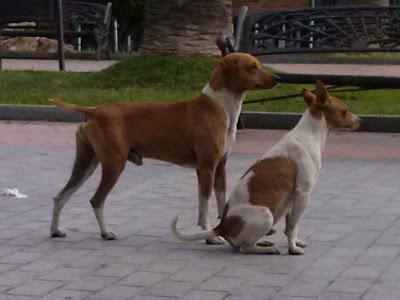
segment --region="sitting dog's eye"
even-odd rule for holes
[[[343,117],[345,117],[347,113],[347,110],[342,110],[344,111],[341,111]]]

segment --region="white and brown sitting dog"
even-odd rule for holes
[[[291,131],[277,144],[263,155],[242,177],[230,197],[219,225],[213,229],[191,234],[184,234],[178,231],[177,226],[178,216],[172,221],[171,228],[176,237],[185,241],[190,241],[221,236],[227,240],[231,246],[244,253],[280,254],[270,243],[258,244],[259,239],[271,232],[274,226],[282,217],[286,216],[286,233],[289,245],[289,253],[299,255],[304,253],[305,243],[298,238],[298,230],[299,222],[304,211],[310,194],[319,176],[321,165],[321,154],[324,149],[329,129],[357,129],[360,123],[360,119],[348,111],[346,105],[338,99],[329,95],[327,90],[322,82],[317,81],[315,93],[303,89],[303,96],[308,108],[295,128]]]
[[[220,216],[222,216],[226,199],[225,165],[226,159],[236,135],[236,126],[245,94],[248,90],[272,88],[275,84],[276,77],[265,71],[256,57],[243,53],[234,53],[223,57],[212,74],[209,82],[203,90],[202,95],[193,99],[168,104],[162,103],[115,102],[92,107],[84,107],[64,102],[57,99],[52,101],[57,105],[68,110],[83,113],[86,121],[78,127],[76,138],[76,158],[71,176],[67,184],[55,198],[51,228],[51,237],[63,237],[66,233],[59,228],[59,219],[61,210],[67,201],[94,171],[100,161],[102,168],[102,175],[100,184],[91,201],[103,238],[108,240],[115,239],[116,235],[107,229],[103,216],[104,201],[118,179],[123,170],[127,160],[141,166],[143,158],[152,158],[194,168],[197,172],[199,191],[199,215],[198,224],[204,229],[209,229],[208,216],[208,201],[214,187]]]

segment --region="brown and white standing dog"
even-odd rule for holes
[[[100,161],[102,168],[102,175],[100,185],[90,201],[92,205],[103,238],[109,240],[116,239],[116,235],[107,229],[103,215],[103,209],[105,198],[112,189],[123,170],[127,160],[141,166],[143,157],[161,160],[184,166],[190,166],[196,169],[198,179],[199,201],[199,215],[198,224],[204,229],[209,229],[208,214],[208,201],[214,188],[216,196],[219,216],[222,216],[226,199],[226,188],[225,167],[226,159],[236,135],[236,125],[241,109],[243,99],[247,91],[262,88],[271,88],[276,84],[274,76],[265,71],[258,60],[249,54],[235,53],[223,57],[212,74],[209,82],[203,90],[202,95],[191,100],[177,102],[170,104],[158,103],[117,102],[91,107],[84,107],[57,100],[51,100],[57,105],[68,110],[83,113],[87,120],[79,126],[76,136],[76,157],[71,176],[67,184],[55,198],[51,228],[51,237],[63,237],[67,234],[59,228],[59,219],[61,210],[67,201],[94,171]]]
[[[271,246],[268,242],[262,246],[257,243],[259,239],[272,231],[274,224],[286,215],[286,233],[289,245],[289,253],[298,255],[304,253],[305,243],[298,239],[298,225],[307,203],[310,194],[319,176],[321,164],[321,154],[324,148],[329,130],[334,128],[345,129],[357,129],[361,119],[349,112],[345,104],[337,98],[330,96],[322,82],[317,81],[315,94],[303,89],[303,95],[308,108],[295,128],[291,131],[276,145],[264,154],[242,177],[230,197],[219,225],[213,229],[193,234],[184,234],[179,232],[177,228],[178,216],[172,221],[171,228],[176,237],[182,240],[189,241],[220,236],[224,237],[234,248],[244,253],[280,254],[278,250]]]

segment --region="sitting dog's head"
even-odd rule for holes
[[[262,89],[269,89],[276,85],[276,82],[279,77],[270,73],[264,69],[258,59],[249,54],[243,53],[232,53],[223,57],[212,74],[210,82],[211,87],[215,90],[220,90],[224,88],[235,94],[241,94],[249,90]]]
[[[348,111],[348,108],[344,102],[339,99],[335,97],[330,95],[326,87],[322,82],[317,80],[316,85],[315,92],[312,92],[306,89],[303,89],[302,94],[311,114],[316,118],[320,118],[324,117],[330,129],[351,130],[356,130],[360,126],[361,120],[359,117]]]

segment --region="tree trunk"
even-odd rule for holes
[[[219,35],[232,36],[232,0],[147,0],[145,10],[145,19],[143,43],[140,48],[140,52],[148,54],[166,54],[187,55],[198,54],[217,55],[220,53],[214,42]]]

